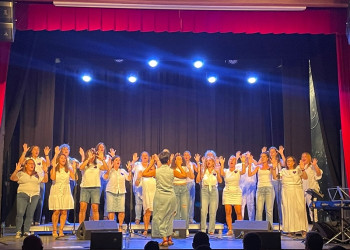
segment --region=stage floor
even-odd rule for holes
[[[60,238],[54,239],[49,232],[39,233],[44,245],[44,250],[51,249],[90,249],[90,240],[77,240],[76,237],[68,232],[65,232],[65,236]],[[210,237],[210,242],[212,249],[242,249],[242,240],[229,236],[218,234]],[[147,238],[140,234],[135,233],[130,236],[123,234],[123,249],[143,249],[145,244],[150,240],[155,240],[160,242],[160,239],[152,239],[150,235]],[[14,230],[5,228],[5,237],[0,238],[0,249],[21,249],[22,243],[24,238],[16,239]],[[304,249],[305,247],[301,238],[290,238],[286,236],[282,236],[281,239],[282,239],[281,243],[282,249]],[[189,237],[185,239],[174,239],[174,246],[167,247],[170,249],[192,249],[192,242],[194,233],[190,233]],[[335,244],[329,244],[323,248],[328,249]],[[345,248],[350,249],[350,245],[348,243],[347,245],[343,245]],[[168,249],[162,247],[160,249]]]

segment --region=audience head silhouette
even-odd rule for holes
[[[245,234],[243,240],[243,249],[246,250],[260,250],[261,248],[261,240],[260,236],[256,233],[252,232],[248,232],[250,233]]]
[[[202,246],[206,246],[210,248],[209,238],[207,234],[203,232],[197,232],[194,236],[192,245],[193,249],[198,249],[198,247]],[[208,249],[207,247],[206,249]],[[204,250],[203,248],[202,250]]]
[[[305,243],[305,249],[310,250],[321,250],[323,247],[323,239],[321,235],[317,232],[308,232],[306,236]]]
[[[31,236],[28,236],[24,239],[22,247],[22,250],[42,250],[43,248],[43,244],[41,240],[38,236],[34,235],[29,235]]]
[[[148,241],[144,247],[144,250],[159,250],[159,246],[158,242],[154,241],[149,241],[149,243]]]

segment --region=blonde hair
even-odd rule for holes
[[[307,152],[303,152],[302,155],[305,154],[307,158],[308,162],[308,163],[312,163],[310,162],[312,161],[311,154]]]

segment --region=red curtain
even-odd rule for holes
[[[66,31],[71,30],[82,31],[80,30],[125,31],[160,32],[204,32],[213,33],[217,32],[224,33],[229,32],[250,34],[255,33],[266,34],[270,33],[277,34],[291,34],[295,33],[302,34],[333,34],[338,33],[343,34],[345,31],[346,13],[346,9],[308,9],[304,11],[292,12],[280,11],[276,12],[266,11],[199,11],[177,10],[155,10],[119,9],[59,7],[49,4],[32,4],[21,3],[16,4],[17,30],[36,30],[34,31],[46,30],[50,31],[57,30]]]
[[[337,35],[337,47],[338,81],[339,95],[340,109],[341,121],[342,135],[344,155],[344,159],[346,168],[346,174],[348,186],[350,183],[350,47],[348,43],[347,39],[345,35]]]
[[[10,51],[11,44],[7,42],[0,42],[0,125],[1,127],[2,116],[4,107],[4,103],[6,88],[6,84],[8,67]]]

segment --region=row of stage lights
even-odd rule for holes
[[[127,77],[128,82],[132,83],[130,84],[135,84],[138,80],[137,74],[130,73]],[[215,84],[217,82],[218,78],[216,75],[208,75],[207,77],[207,81],[211,84]],[[200,60],[198,60],[193,62],[193,66],[197,69],[199,69],[203,67],[204,66],[204,62]],[[88,83],[92,81],[92,76],[89,74],[83,74],[81,78],[84,82]],[[247,78],[247,82],[250,84],[254,84],[257,82],[258,78],[255,76],[248,76]],[[153,59],[149,61],[148,60],[148,64],[151,68],[155,68],[157,67],[159,63],[157,60]]]

